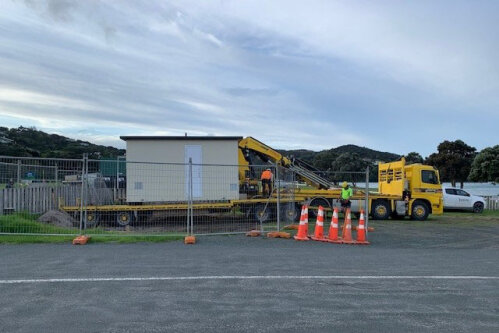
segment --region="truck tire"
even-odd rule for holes
[[[118,212],[116,216],[116,221],[118,225],[123,226],[123,227],[129,225],[133,220],[133,216],[134,218],[133,212],[129,211],[124,211],[122,212]]]
[[[384,220],[388,219],[391,214],[391,210],[389,202],[385,200],[375,200],[372,205],[372,210],[371,214],[373,219],[376,220]]]
[[[321,206],[324,208],[330,208],[331,206],[327,199],[319,197],[315,198],[313,198],[310,202],[308,206],[312,206],[316,207]],[[309,208],[308,212],[308,216],[311,218],[316,218],[318,209],[311,209]]]
[[[289,203],[283,203],[281,209],[281,215],[282,219],[288,222],[294,222],[299,220],[301,213],[301,207],[291,202]]]
[[[270,221],[270,220],[272,216],[272,210],[270,205],[260,204],[258,204],[254,209],[253,211],[255,220],[258,222],[260,222],[264,223]]]
[[[417,200],[412,204],[411,215],[411,219],[413,220],[422,221],[426,220],[429,214],[429,208],[428,206],[425,202]]]
[[[100,215],[98,212],[94,211],[87,211],[87,214],[85,215],[84,213],[84,217],[86,216],[86,218],[84,221],[85,227],[86,229],[91,228],[97,227],[99,225],[100,219]]]

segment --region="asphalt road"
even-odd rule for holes
[[[414,237],[399,237],[395,227],[380,228],[371,236],[372,246],[353,246],[275,239],[247,238],[243,236],[218,236],[199,238],[196,245],[188,246],[178,242],[151,244],[90,244],[86,246],[56,245],[0,245],[0,331],[9,332],[152,332],[175,331],[189,332],[224,331],[235,332],[316,331],[375,332],[499,332],[499,257],[497,253],[499,224],[470,231],[471,238],[452,228],[430,231],[423,242]],[[80,280],[48,281],[42,279],[84,279]],[[133,278],[147,278],[151,280],[130,280]],[[38,279],[43,281],[11,281]]]

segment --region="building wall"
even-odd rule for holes
[[[186,183],[189,173],[185,151],[185,146],[201,146],[202,155],[199,163],[204,165],[193,165],[193,188],[194,200],[223,200],[238,199],[239,195],[238,176],[238,142],[233,140],[127,140],[127,202],[155,202],[186,201],[189,187]],[[203,164],[233,165],[231,166],[208,166]]]

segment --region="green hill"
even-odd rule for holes
[[[124,154],[125,150],[109,146],[96,145],[86,141],[72,139],[55,134],[49,134],[34,128],[21,127],[17,128],[12,128],[0,127],[0,155],[9,156],[36,157],[67,158],[81,158],[83,153],[87,153],[91,159],[97,159],[103,157],[116,157]]]

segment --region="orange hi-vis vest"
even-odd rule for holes
[[[272,176],[272,174],[270,170],[264,170],[261,175],[261,180],[262,180],[266,179],[271,180]]]

